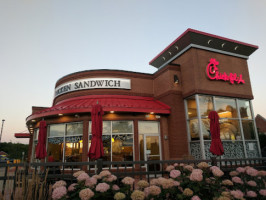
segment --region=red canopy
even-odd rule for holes
[[[91,117],[92,123],[92,131],[91,129],[92,137],[91,144],[88,155],[90,159],[96,159],[101,158],[104,154],[102,139],[102,129],[103,127],[102,116],[104,113],[101,105],[99,104],[97,104],[92,107]]]
[[[217,155],[219,156],[224,154],[224,151],[222,143],[220,137],[220,130],[219,121],[219,117],[216,111],[211,111],[209,114],[208,118],[210,119],[210,123],[211,141],[210,152],[215,155]]]
[[[39,131],[38,142],[36,148],[36,158],[39,159],[43,159],[45,158],[47,154],[46,149],[46,142],[47,128],[46,123],[43,119],[42,121],[40,121]]]

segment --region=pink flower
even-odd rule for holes
[[[252,198],[257,197],[257,196],[256,192],[252,191],[247,191],[247,197],[251,197]]]
[[[99,179],[101,179],[101,176],[97,175],[93,175],[92,178],[94,178],[98,180]]]
[[[172,170],[176,168],[172,165],[170,165],[166,167],[166,171],[170,172]]]
[[[160,185],[159,182],[159,180],[157,179],[153,179],[150,181],[150,185]]]
[[[213,175],[217,177],[220,177],[224,175],[224,172],[219,169],[216,169],[212,170]]]
[[[178,170],[171,170],[170,175],[171,178],[176,178],[180,176],[181,174],[182,173]]]
[[[174,185],[174,181],[171,179],[165,179],[167,180],[163,181],[161,185],[163,189],[168,189],[173,187]]]
[[[224,185],[233,186],[233,182],[227,179],[226,179],[222,181],[222,185]]]
[[[101,177],[110,176],[111,175],[110,171],[106,170],[104,170],[100,172],[99,176]]]
[[[248,181],[247,183],[248,185],[253,187],[257,186],[257,183],[254,181]]]
[[[220,170],[220,168],[216,166],[214,166],[210,167],[210,169],[211,171],[216,170]]]
[[[115,175],[110,175],[106,177],[105,176],[104,181],[108,182],[112,182],[118,179],[117,178]]]
[[[242,199],[244,195],[240,190],[232,190],[234,191],[230,191],[231,195],[235,198],[238,199]]]
[[[149,195],[156,196],[160,194],[161,192],[161,191],[160,187],[154,185],[149,187],[148,187],[144,189],[145,196],[148,197]]]
[[[174,186],[180,186],[180,182],[176,181],[174,181]]]
[[[156,180],[159,182],[155,183],[159,186],[162,186],[163,189],[168,189],[174,186],[174,182],[173,179],[168,179],[161,177]]]
[[[74,191],[75,190],[75,186],[79,184],[76,183],[71,184],[68,188],[68,191]]]
[[[209,164],[205,162],[201,162],[196,166],[201,169],[208,168],[209,166]]]
[[[260,195],[265,196],[266,196],[266,189],[262,189],[259,191]]]
[[[86,173],[81,173],[77,178],[78,182],[85,181],[90,178],[88,174]]]
[[[202,170],[198,169],[194,169],[190,175],[190,177],[189,177],[191,181],[198,181],[199,182],[203,180]]]
[[[74,173],[73,176],[77,178],[80,174],[85,173],[84,171],[78,171]]]
[[[90,190],[92,189],[87,188],[85,189],[84,189],[79,192],[79,196],[81,199],[82,200],[88,200],[92,197],[94,196],[94,192]]]
[[[117,191],[120,189],[118,185],[116,185],[116,184],[112,186],[112,190]]]
[[[55,182],[55,184],[51,187],[54,189],[58,187],[65,186],[66,186],[66,182],[62,180]]]
[[[258,172],[258,176],[266,176],[266,171],[262,170]]]
[[[241,167],[239,167],[235,170],[240,173],[244,173],[245,172],[245,168]]]
[[[255,169],[251,167],[249,167],[246,169],[246,173],[251,176],[257,176],[258,174],[258,170]]]
[[[144,200],[145,199],[145,195],[144,192],[143,192],[139,190],[134,190],[130,197],[131,197],[132,200]]]
[[[122,183],[126,184],[127,185],[133,185],[133,184],[135,180],[133,178],[129,177],[124,177],[126,178],[122,179]]]
[[[52,197],[52,199],[57,200],[57,199],[61,199],[63,197],[67,194],[67,190],[65,186],[61,186],[56,188],[53,190]]]
[[[237,177],[233,177],[232,180],[234,183],[243,184],[244,184],[242,180],[240,179],[242,178],[240,178],[236,176]]]
[[[231,177],[236,176],[240,174],[236,171],[232,171],[228,174],[230,174],[230,176],[233,176]]]
[[[195,195],[190,199],[193,200],[202,200],[196,195]]]
[[[189,171],[192,171],[194,169],[191,165],[187,165],[183,168]]]
[[[178,167],[180,165],[178,163],[174,163],[174,167]]]
[[[99,183],[96,187],[96,189],[95,190],[102,193],[105,192],[110,189],[110,186],[106,183]]]
[[[91,188],[94,187],[97,183],[97,179],[92,177],[87,179],[86,178],[85,185],[86,186],[87,186]]]

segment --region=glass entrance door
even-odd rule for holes
[[[157,121],[139,121],[138,125],[139,133],[139,139],[140,159],[142,161],[152,161],[159,160],[161,159],[160,154],[161,150],[160,149],[160,123]],[[160,170],[160,165],[158,164],[149,163],[147,164],[146,165],[146,169],[150,171]]]
[[[145,135],[141,134],[142,135],[139,135],[140,153],[140,160],[147,161],[151,161],[160,160],[160,151],[159,136],[155,136]],[[146,166],[148,171],[151,171],[160,170],[160,165],[158,164],[147,164]]]
[[[146,136],[146,160],[149,161],[160,160],[160,153],[159,140],[159,136]],[[148,164],[147,169],[149,171],[153,171],[160,170],[160,165],[158,164]]]

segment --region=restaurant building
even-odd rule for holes
[[[207,159],[212,156],[209,150],[211,141],[210,124],[208,117],[209,112],[213,110],[218,112],[220,119],[220,132],[225,153],[222,158],[252,158],[261,156],[253,110],[251,101],[253,97],[247,61],[249,57],[258,47],[253,45],[206,33],[191,29],[188,29],[152,60],[148,63],[158,69],[155,73],[151,74],[117,70],[90,70],[72,73],[61,78],[56,82],[52,107],[32,107],[32,114],[25,120],[30,131],[29,160],[35,162],[35,149],[38,139],[39,124],[40,120],[45,120],[47,124],[47,154],[52,155],[55,161],[66,162],[88,161],[88,155],[91,137],[91,107],[97,103],[103,106],[104,113],[103,118],[103,132],[104,160],[115,161],[150,160],[164,160],[189,158],[202,159]]]

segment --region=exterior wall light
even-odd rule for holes
[[[179,80],[177,75],[174,75],[174,83],[177,84],[179,83]]]

